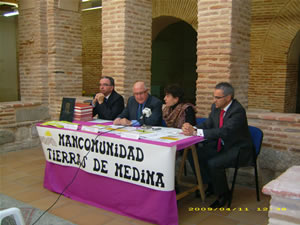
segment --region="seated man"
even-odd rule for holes
[[[162,101],[157,98],[149,94],[144,82],[140,81],[136,81],[133,86],[133,95],[128,100],[127,105],[121,114],[117,116],[117,117],[114,121],[114,125],[130,125],[137,126],[142,125],[143,122],[146,125],[150,125],[157,126],[161,125],[162,119]],[[143,112],[144,108],[151,111],[150,116],[143,116]]]
[[[164,100],[166,104],[163,110],[163,118],[167,126],[167,127],[182,128],[182,125],[186,122],[192,125],[196,124],[195,112],[195,108],[193,104],[183,102],[184,91],[183,90],[179,85],[173,84],[174,85],[170,85],[165,88],[165,95]]]
[[[102,76],[99,82],[100,86],[99,88],[100,92],[96,94],[92,102],[93,110],[93,115],[94,117],[97,113],[99,119],[112,120],[113,120],[123,111],[124,107],[124,101],[123,97],[114,90],[114,86],[115,86],[113,78],[108,76]]]
[[[199,147],[197,151],[203,182],[208,184],[208,189],[205,191],[207,196],[213,193],[217,195],[218,199],[210,206],[214,208],[222,207],[228,202],[230,195],[226,177],[225,168],[234,167],[239,153],[239,161],[240,165],[246,165],[253,161],[252,143],[250,134],[248,128],[248,124],[245,110],[241,104],[236,100],[234,98],[234,88],[228,83],[224,82],[216,85],[214,93],[214,103],[211,108],[211,112],[207,120],[195,128],[186,122],[182,128],[184,134],[189,135],[196,135],[203,136],[208,142],[201,147]],[[190,160],[191,165],[193,166],[192,160]]]

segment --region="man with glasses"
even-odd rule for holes
[[[99,88],[100,92],[96,94],[92,102],[93,108],[93,115],[94,117],[97,113],[99,119],[109,120],[113,120],[123,111],[124,107],[124,98],[114,90],[114,86],[115,86],[113,78],[108,76],[102,76],[99,82]]]
[[[209,184],[205,194],[208,196],[214,194],[218,196],[217,200],[211,204],[211,208],[218,208],[222,207],[228,202],[230,195],[226,177],[225,168],[235,167],[235,163],[239,155],[239,165],[249,165],[253,157],[251,136],[248,129],[248,125],[245,108],[234,98],[234,89],[228,82],[223,82],[216,85],[214,92],[214,99],[208,119],[201,124],[194,127],[187,123],[183,125],[182,130],[185,135],[193,135],[204,136],[206,142],[197,149],[199,162],[203,183]],[[189,155],[189,160],[194,170],[192,158]]]
[[[146,125],[157,126],[161,125],[162,119],[162,102],[157,97],[153,96],[148,93],[148,89],[143,81],[136,81],[133,86],[133,95],[128,100],[127,105],[121,114],[117,116],[117,117],[114,121],[114,125],[127,125],[138,126],[144,124]],[[143,113],[147,111],[147,116]]]

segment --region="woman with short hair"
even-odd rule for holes
[[[183,124],[185,123],[189,123],[194,126],[195,124],[196,126],[196,118],[195,116],[196,110],[194,105],[190,103],[184,103],[183,99],[184,95],[184,91],[183,90],[180,86],[176,84],[168,85],[165,89],[165,95],[164,99],[165,103],[165,106],[163,110],[163,118],[168,128],[169,127],[179,128],[181,129]]]

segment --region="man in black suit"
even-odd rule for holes
[[[115,86],[113,78],[108,76],[102,76],[99,82],[100,87],[99,88],[100,92],[96,94],[92,102],[93,108],[93,115],[94,117],[97,113],[99,119],[112,120],[114,120],[117,116],[119,114],[123,111],[124,107],[124,98],[114,90],[114,86]]]
[[[228,202],[230,195],[226,177],[225,168],[234,167],[239,153],[239,165],[247,165],[253,160],[252,143],[250,134],[248,129],[248,125],[245,108],[236,100],[234,98],[234,89],[229,83],[223,82],[216,85],[214,92],[214,102],[211,108],[211,112],[207,120],[201,124],[194,127],[189,124],[184,124],[182,129],[185,135],[193,135],[204,136],[207,142],[198,148],[199,163],[203,180],[204,183],[208,184],[208,188],[206,191],[206,195],[216,194],[218,197],[216,201],[210,206],[214,208],[222,207]],[[191,158],[189,162],[193,165]]]
[[[136,81],[133,86],[133,95],[128,100],[127,105],[121,114],[117,116],[117,117],[114,121],[114,125],[129,125],[138,126],[143,124],[148,125],[157,126],[161,125],[162,121],[162,103],[159,99],[154,96],[151,96],[148,92],[148,90],[144,82],[140,81]],[[143,115],[145,111],[151,112],[148,115],[144,116]]]

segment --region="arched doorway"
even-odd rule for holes
[[[294,113],[294,112],[299,113],[300,113],[300,72],[299,68],[300,62],[300,32],[299,30],[292,42],[289,49],[287,61],[287,71],[286,86],[285,107],[286,108],[285,112]]]
[[[164,97],[164,87],[169,84],[178,83],[184,88],[185,94],[185,100],[194,104],[195,104],[195,95],[197,74],[196,71],[196,64],[197,58],[196,51],[197,33],[188,23],[176,19],[175,23],[170,24],[160,31],[152,42],[152,58],[151,71],[152,75],[151,80],[151,93],[161,99]]]
[[[18,18],[15,10],[17,6],[16,2],[12,1],[10,2],[6,2],[0,3],[0,58],[0,102],[18,101],[20,98],[19,82],[18,63],[17,51],[18,43],[17,45],[18,33],[17,31],[18,27]]]

